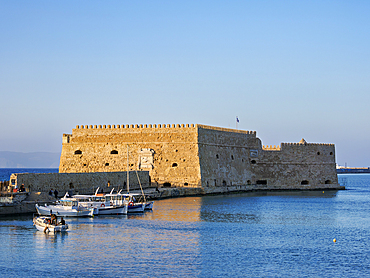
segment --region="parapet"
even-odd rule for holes
[[[263,151],[264,150],[271,151],[279,151],[281,150],[279,144],[278,146],[274,145],[275,146],[269,145],[271,146],[267,145],[266,145],[262,146]]]
[[[292,146],[304,146],[302,147],[307,146],[334,146],[334,144],[318,143],[304,143],[306,144],[298,143],[281,143],[281,147]]]
[[[109,129],[119,130],[130,129],[176,129],[193,128],[197,128],[228,132],[237,133],[256,135],[256,131],[250,131],[242,130],[227,128],[217,127],[199,124],[120,124],[116,125],[77,125],[76,128],[78,130],[85,130],[90,129],[94,130]]]
[[[229,132],[236,133],[251,134],[256,135],[256,131],[250,131],[235,129],[227,128],[217,127],[205,125],[197,124],[196,126],[199,128],[214,130],[219,131]]]
[[[138,129],[142,129],[171,128],[193,128],[197,126],[194,124],[125,124],[127,125],[123,124],[121,125],[78,125],[77,124],[76,129]]]

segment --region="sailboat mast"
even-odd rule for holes
[[[129,193],[129,146],[127,143],[127,193]]]

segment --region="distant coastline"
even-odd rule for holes
[[[0,151],[0,168],[59,168],[60,153],[46,152],[34,152],[26,153],[20,152]]]

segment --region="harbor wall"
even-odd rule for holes
[[[93,194],[98,187],[105,193],[110,192],[113,188],[117,191],[123,189],[126,193],[127,183],[127,172],[106,172],[104,173],[20,173],[12,174],[10,178],[11,185],[19,188],[23,184],[27,192],[47,192],[51,189],[58,191],[61,198],[67,191],[71,191],[75,194]],[[130,190],[136,190],[140,189],[140,183],[143,188],[146,188],[150,186],[148,171],[130,171],[129,176],[129,184]]]

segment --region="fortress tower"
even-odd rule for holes
[[[281,147],[277,146],[264,147],[254,131],[247,131],[214,127],[203,125],[179,125],[158,124],[156,125],[135,125],[79,126],[72,130],[72,134],[63,134],[63,143],[59,171],[61,173],[119,172],[128,170],[149,171],[150,181],[153,186],[202,188],[207,192],[217,189],[221,191],[234,187],[249,187],[279,189],[296,189],[301,188],[314,189],[339,187],[336,170],[335,157],[335,146],[331,144],[310,144],[302,140],[298,143],[282,143]]]

